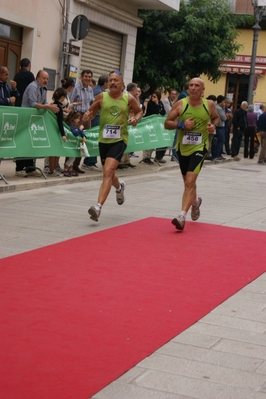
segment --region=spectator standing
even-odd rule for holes
[[[163,102],[164,107],[166,114],[167,115],[168,115],[176,101],[177,101],[178,93],[176,89],[170,89],[169,96],[164,99]],[[174,137],[173,145],[171,162],[172,161],[174,161],[178,158],[176,150],[177,134],[177,130]]]
[[[212,144],[211,150],[212,158],[213,161],[221,161],[225,158],[222,157],[222,151],[225,140],[225,122],[227,118],[226,117],[224,107],[225,109],[225,98],[223,95],[219,95],[217,98],[216,110],[220,118],[220,121],[218,125],[216,125],[216,139]]]
[[[82,137],[82,143],[86,143],[86,137],[84,131],[84,126],[80,125],[80,121],[81,117],[80,113],[76,111],[71,111],[67,116],[65,120],[65,121],[68,125],[71,131],[75,137],[80,136]],[[66,159],[64,167],[64,176],[67,177],[78,176],[77,172],[73,170],[73,163],[75,159],[76,158],[72,157]]]
[[[19,91],[17,89],[17,84],[14,80],[10,80],[10,87],[7,83],[8,78],[9,76],[9,72],[8,68],[4,66],[0,66],[0,105],[3,106],[14,106],[16,101],[16,100],[20,95]]]
[[[59,132],[61,135],[64,142],[66,141],[66,137],[63,124],[64,117],[62,103],[66,100],[67,96],[67,92],[62,88],[59,88],[54,91],[52,101],[53,99],[53,104],[56,104],[59,110],[56,114]],[[48,175],[53,176],[57,176],[55,177],[62,176],[56,171],[57,165],[58,167],[59,158],[58,156],[50,156],[49,158],[48,156],[49,164],[49,168]]]
[[[79,105],[82,103],[80,102],[76,102],[72,104],[70,102],[69,97],[69,93],[74,89],[75,83],[72,77],[66,77],[65,78],[61,80],[61,87],[65,90],[66,94],[67,94],[62,103],[61,106],[63,110],[63,118],[65,119],[71,110],[74,105]],[[46,173],[49,173],[50,169],[49,162],[49,157],[45,157],[44,162],[44,170],[42,170]],[[56,167],[56,172],[63,173],[63,171],[60,166],[59,161]]]
[[[20,94],[20,96],[16,98],[15,106],[21,107],[22,99],[24,93],[26,88],[29,84],[35,80],[35,78],[32,72],[31,71],[31,63],[29,59],[25,58],[22,58],[20,62],[20,69],[16,74],[14,77],[14,80],[17,84],[17,88]]]
[[[168,98],[167,96],[163,101],[162,100],[166,114],[167,115],[169,114],[173,106],[177,100],[178,94],[176,89],[170,89],[169,94]]]
[[[208,138],[208,142],[209,142],[207,154],[205,158],[205,160],[209,160],[212,161],[212,157],[211,150],[213,141],[217,140],[216,139],[215,134],[216,136],[216,131],[215,129],[214,133],[209,133]],[[212,100],[216,105],[217,99],[218,98],[214,95],[210,95],[205,99],[210,100]]]
[[[164,116],[166,114],[163,103],[162,103],[161,99],[161,95],[160,91],[156,90],[152,93],[151,99],[150,99],[147,104],[147,108],[145,116],[146,117],[153,115],[160,115]],[[149,150],[143,151],[143,162],[149,164],[154,164],[151,160],[151,156],[153,151],[153,149]],[[165,156],[166,149],[156,149],[156,160],[161,163],[166,163],[166,162],[163,158],[164,154]]]
[[[98,84],[93,88],[94,99],[100,93],[104,92],[107,89],[108,85],[108,76],[106,75],[101,75],[98,80]],[[85,157],[82,166],[83,169],[91,171],[101,172],[101,171],[96,164],[97,164],[97,157]],[[99,112],[91,122],[91,127],[99,126],[100,119],[100,115]]]
[[[80,124],[83,124],[85,131],[91,127],[91,122],[84,117],[84,115],[88,110],[90,106],[94,101],[94,97],[93,90],[91,86],[92,78],[93,74],[91,70],[87,69],[81,72],[81,81],[77,84],[69,96],[71,103],[77,102],[82,104],[78,105],[74,105],[72,110],[80,112],[81,118]],[[81,157],[75,158],[73,168],[76,172],[81,173],[85,173],[84,170],[80,169],[79,164],[80,166]]]
[[[129,167],[134,168],[137,166],[135,165],[130,163],[130,154],[128,153],[124,153],[122,158],[118,166],[118,169],[125,169]],[[137,91],[138,87],[136,83],[132,82],[127,85],[126,91],[135,98],[136,98],[139,105],[140,107],[140,103],[137,98]],[[131,116],[131,112],[129,116],[130,118]]]
[[[0,66],[0,106],[14,106],[17,99],[20,95],[17,89],[17,83],[11,79],[10,83],[11,87],[7,84],[7,81],[9,76],[9,72],[8,68],[4,66]]]
[[[259,110],[257,112],[257,118],[259,118],[261,114],[263,114],[265,111],[265,105],[264,104],[260,104]]]
[[[266,112],[264,111],[260,116],[257,122],[257,126],[259,133],[260,131],[261,143],[261,147],[258,162],[258,164],[265,165],[266,165]]]
[[[34,82],[35,78],[33,74],[30,69],[31,69],[31,63],[29,59],[27,58],[23,58],[20,62],[20,70],[18,71],[14,77],[14,81],[17,82],[17,88],[19,92],[20,96],[16,98],[16,104],[15,102],[16,107],[21,107],[22,99],[24,93],[26,89],[31,82]],[[21,159],[17,159],[16,162],[16,171],[21,171],[27,166],[28,162],[28,160]]]
[[[179,100],[185,98],[189,95],[188,88],[189,90],[189,82],[186,82],[184,85],[183,89],[179,94],[177,100]]]
[[[142,92],[141,88],[139,87],[137,87],[137,92],[136,97],[137,101],[138,101],[143,113],[144,116],[145,114],[146,109],[145,107],[143,99],[141,98]]]
[[[61,87],[67,92],[67,96],[63,102],[62,104],[64,116],[65,119],[70,111],[71,113],[71,111],[74,106],[78,106],[82,104],[82,101],[70,103],[70,93],[74,90],[75,84],[74,79],[70,77],[65,77],[65,78],[61,80]]]
[[[136,97],[135,95],[135,97],[139,104],[143,112],[143,116],[145,113],[145,107],[143,99],[141,97],[142,91],[140,87],[137,87]],[[135,152],[131,152],[130,155],[130,157],[135,158],[139,158],[139,154],[138,156]]]
[[[96,86],[96,80],[95,79],[91,79],[91,81],[90,85],[93,90]]]
[[[254,106],[249,104],[248,109],[246,116],[247,122],[247,126],[244,133],[244,158],[248,158],[253,159],[255,154],[254,148],[254,144],[257,125],[257,114],[254,110]]]
[[[59,112],[59,107],[55,104],[48,104],[47,99],[47,91],[46,86],[48,82],[49,78],[49,74],[43,70],[39,70],[36,76],[36,80],[30,83],[25,90],[22,100],[22,107],[27,107],[39,109],[44,109],[49,110],[55,113],[55,114]],[[20,165],[16,167],[16,175],[21,176],[29,175],[32,176],[42,176],[36,169],[33,159],[24,159],[24,165],[20,164]]]
[[[248,103],[245,101],[243,101],[239,109],[235,111],[233,117],[232,121],[233,129],[233,135],[231,149],[232,154],[231,155],[233,160],[239,161],[241,158],[238,156],[242,141],[243,135],[247,126],[246,113],[248,107]]]
[[[226,118],[225,125],[225,151],[227,155],[231,155],[230,142],[230,134],[232,122],[233,113],[232,112],[232,105],[231,101],[227,98],[225,100],[225,113],[227,120]]]

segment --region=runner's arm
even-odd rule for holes
[[[181,102],[179,99],[173,106],[165,121],[164,125],[165,129],[171,130],[175,130],[177,127],[177,118],[179,117],[181,110]]]
[[[103,97],[102,93],[100,93],[96,96],[95,100],[90,107],[85,113],[83,117],[84,120],[91,120],[95,117],[97,113],[100,109],[102,104]]]
[[[134,114],[134,116],[129,120],[131,125],[134,126],[140,121],[143,115],[143,112],[137,101],[133,96],[129,96],[129,105],[130,109]]]

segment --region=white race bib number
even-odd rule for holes
[[[200,132],[189,132],[189,131],[185,133],[182,140],[182,144],[189,144],[198,145],[202,143],[202,133]]]
[[[103,131],[103,138],[110,139],[116,139],[121,137],[121,126],[119,125],[105,125]]]

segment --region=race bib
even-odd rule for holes
[[[200,132],[189,132],[189,131],[185,133],[182,140],[182,144],[189,144],[198,145],[202,143],[202,133]]]
[[[105,125],[103,131],[103,138],[110,139],[116,139],[121,137],[121,126],[119,125]]]

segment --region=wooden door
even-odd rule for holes
[[[19,69],[21,56],[21,51],[22,43],[16,42],[9,40],[3,41],[5,40],[1,40],[0,43],[0,65],[3,65],[8,67],[9,71],[9,76],[12,80],[15,74]]]

